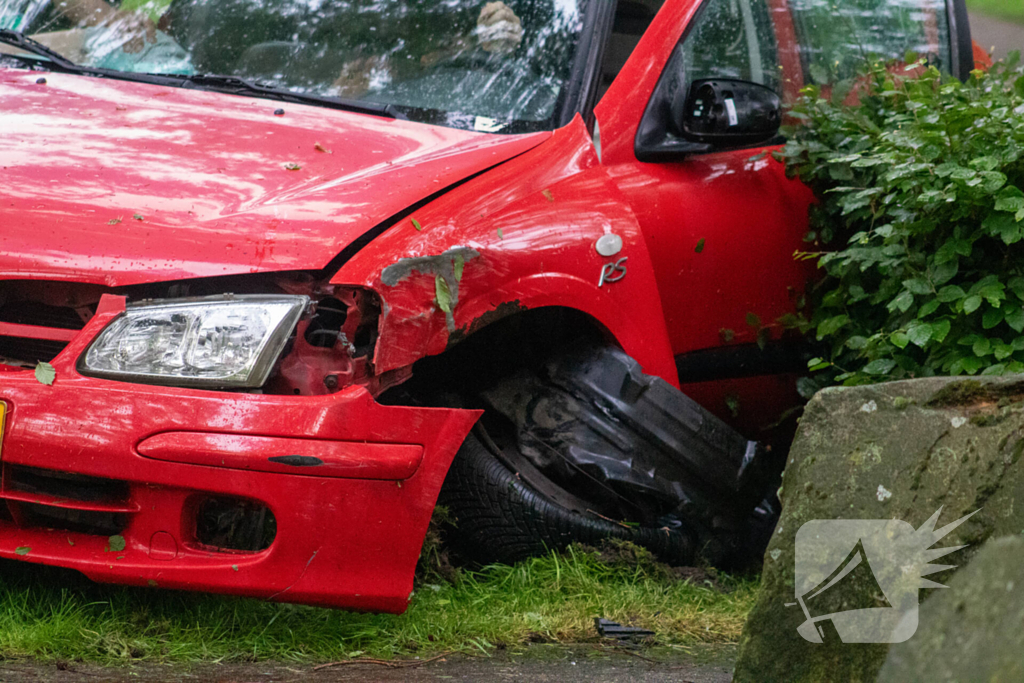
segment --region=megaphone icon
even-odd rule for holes
[[[872,570],[860,538],[847,556],[828,577],[796,599],[807,619],[798,627],[798,632],[807,640],[813,642],[842,642],[832,620],[834,614],[859,609],[892,609]],[[867,604],[859,605],[850,603],[847,596],[859,596]],[[844,586],[855,586],[855,590],[844,591]]]

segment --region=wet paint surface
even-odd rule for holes
[[[0,69],[0,165],[3,175],[0,203],[0,277],[71,279],[115,286],[163,280],[265,271],[321,268],[355,238],[389,216],[463,178],[533,147],[551,135],[495,136],[294,104],[284,104],[285,116],[273,116],[280,102],[206,92],[51,73],[45,85],[36,84],[36,72]]]

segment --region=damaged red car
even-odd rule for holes
[[[778,145],[783,106],[807,84],[829,86],[855,77],[866,53],[890,58],[911,49],[958,76],[973,68],[970,36],[962,0],[238,0],[11,0],[0,12],[0,557],[75,569],[96,581],[226,593],[337,607],[398,612],[405,610],[423,538],[439,496],[457,520],[452,542],[471,559],[509,561],[577,541],[630,538],[671,561],[737,562],[758,550],[774,519],[789,408],[800,404],[793,383],[807,356],[776,320],[798,307],[810,269],[792,256],[802,249],[811,194],[764,151]]]

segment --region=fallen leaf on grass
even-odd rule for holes
[[[56,374],[52,365],[46,362],[39,362],[35,368],[34,373],[37,380],[38,381],[43,384],[49,386],[54,383]]]

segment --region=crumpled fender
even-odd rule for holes
[[[457,188],[397,223],[343,265],[332,282],[365,285],[377,291],[385,304],[374,361],[378,373],[404,367],[425,356],[437,354],[490,322],[524,309],[558,305],[577,309],[595,318],[646,371],[679,386],[661,304],[646,243],[635,216],[602,165],[583,121],[578,117],[542,145]],[[603,256],[596,250],[597,239],[610,234],[620,236],[623,248],[613,255]]]

